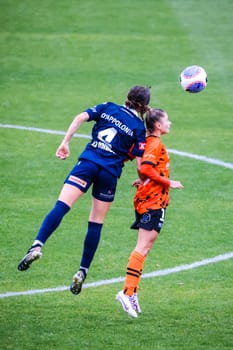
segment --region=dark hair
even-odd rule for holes
[[[140,114],[143,119],[143,115],[147,110],[148,112],[148,105],[150,101],[150,87],[137,86],[133,86],[129,91],[127,96],[127,100],[125,102],[126,107],[131,108],[137,110]]]
[[[145,120],[146,126],[147,129],[149,133],[152,133],[154,130],[154,125],[157,121],[158,123],[163,116],[164,118],[164,116],[166,112],[164,110],[157,108],[152,108],[148,111],[147,111]]]

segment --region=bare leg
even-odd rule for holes
[[[64,185],[61,191],[58,199],[66,204],[70,207],[72,207],[74,204],[84,193],[78,188],[69,184],[64,184]]]
[[[154,230],[150,231],[145,230],[141,228],[140,227],[138,234],[138,238],[137,243],[135,249],[138,252],[142,255],[146,257],[151,249],[153,245],[154,242],[158,236],[158,232]]]

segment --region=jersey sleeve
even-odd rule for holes
[[[89,116],[88,122],[89,121],[97,120],[103,111],[106,107],[106,106],[108,103],[109,102],[106,102],[102,103],[92,107],[86,109],[85,112],[87,112]]]
[[[139,127],[136,132],[136,140],[135,142],[132,146],[129,153],[133,157],[142,157],[145,149],[146,139],[146,133],[145,128],[143,122],[140,129]]]
[[[156,166],[159,155],[160,143],[160,138],[148,137],[147,140],[143,157],[142,162],[149,162],[155,165]]]
[[[156,181],[156,182],[166,186],[170,186],[170,181],[165,174],[161,173],[160,169],[159,168],[160,159],[162,155],[161,151],[164,148],[159,138],[148,138],[147,141],[144,154],[142,160],[140,170],[141,175],[146,178],[150,178],[151,180]]]

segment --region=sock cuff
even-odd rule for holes
[[[65,203],[63,201],[57,200],[56,204],[54,205],[57,207],[63,208],[61,209],[66,213],[70,210],[70,206],[69,206]]]
[[[99,223],[88,221],[88,229],[101,229],[103,225],[102,223]]]
[[[145,259],[145,256],[138,252],[139,251],[134,250],[132,254],[134,258],[138,260],[139,262],[143,263]]]

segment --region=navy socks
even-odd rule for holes
[[[92,222],[88,222],[88,228],[84,242],[83,254],[82,257],[80,265],[80,270],[82,270],[86,276],[87,273],[91,263],[93,259],[99,243],[103,224],[96,223]]]
[[[54,231],[55,231],[61,222],[66,213],[70,210],[70,207],[63,202],[58,200],[55,205],[53,209],[49,212],[42,223],[37,235],[35,239],[33,247],[36,246],[43,246],[43,245]],[[80,269],[84,272],[85,278],[87,273],[93,259],[99,243],[103,224],[92,222],[88,222],[88,227],[86,235],[84,242],[83,252],[81,261],[80,265]]]
[[[55,205],[53,209],[49,212],[42,223],[36,238],[36,241],[40,241],[43,245],[49,237],[56,229],[58,227],[64,216],[70,209],[70,207],[63,202],[58,200]]]

